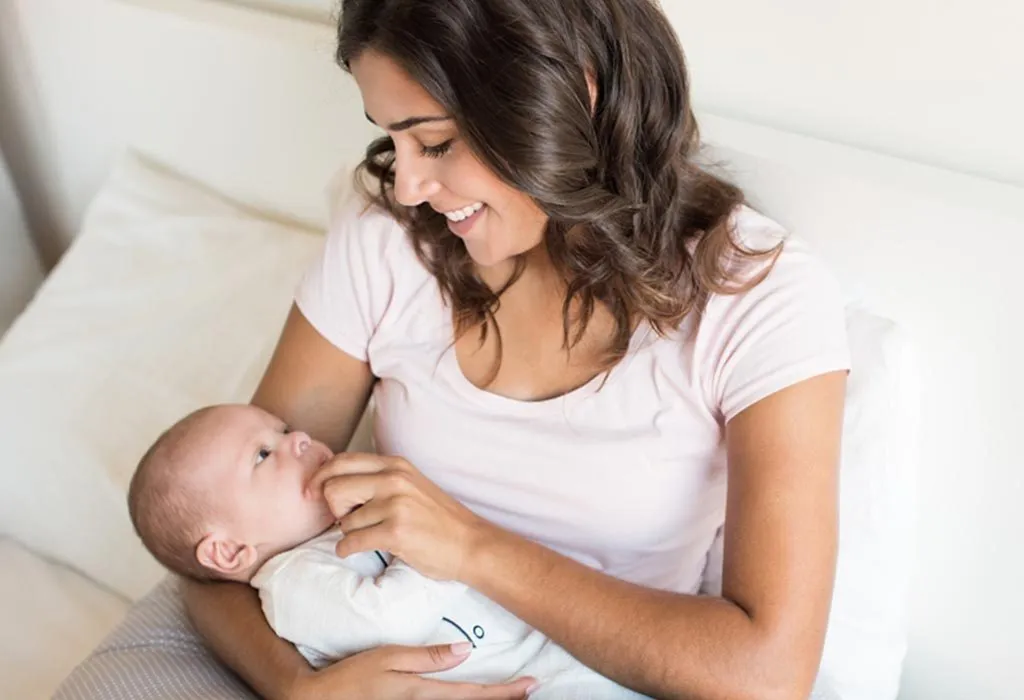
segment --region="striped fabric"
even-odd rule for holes
[[[62,683],[53,700],[176,700],[182,698],[198,700],[255,700],[255,695],[208,651],[187,619],[176,578],[171,575],[131,609],[123,623]]]

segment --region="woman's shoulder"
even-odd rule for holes
[[[353,191],[339,196],[332,204],[328,232],[328,246],[350,255],[355,254],[393,265],[419,263],[409,235],[398,220],[379,205],[368,201],[359,193]]]
[[[336,346],[356,358],[366,360],[370,342],[391,319],[406,316],[407,309],[423,307],[433,297],[419,293],[433,281],[430,273],[421,263],[405,230],[394,217],[353,194],[335,202],[331,209],[330,223],[321,253],[308,268],[297,289],[294,301],[315,329]]]
[[[737,207],[730,216],[729,222],[730,234],[734,241],[745,248],[755,251],[765,251],[781,245],[780,257],[792,258],[810,255],[819,265],[823,262],[815,256],[806,240],[790,231],[778,221],[746,204]]]
[[[701,352],[708,385],[713,387],[715,402],[728,419],[756,400],[795,381],[828,371],[850,368],[845,325],[845,302],[841,285],[830,267],[805,240],[792,234],[771,218],[748,207],[735,211],[731,222],[734,239],[745,248],[756,251],[777,251],[758,260],[740,276],[739,282],[752,282],[739,292],[712,294],[699,321],[696,345]]]
[[[806,294],[816,291],[827,296],[828,300],[841,306],[842,292],[838,278],[829,264],[806,239],[788,230],[775,219],[746,205],[736,208],[730,219],[730,233],[739,247],[756,255],[742,256],[743,262],[736,267],[737,283],[757,281],[739,294],[714,295],[712,299],[719,305],[767,295],[794,293]]]

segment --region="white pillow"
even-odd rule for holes
[[[840,540],[834,596],[818,683],[844,700],[894,700],[898,693],[903,660],[907,651],[908,601],[911,574],[915,509],[916,437],[919,405],[915,363],[909,344],[895,323],[855,306],[847,307],[847,325],[852,362],[845,413],[840,474]],[[702,592],[714,595],[721,593],[723,540],[720,532],[710,551]]]
[[[290,305],[297,280],[322,244],[322,237],[307,229],[270,220],[157,168],[130,153],[122,158],[88,210],[81,234],[0,345],[0,442],[4,447],[0,473],[0,530],[44,555],[66,563],[133,600],[149,590],[163,572],[139,544],[127,516],[126,487],[138,459],[158,433],[192,409],[214,402],[247,401],[268,361]]]

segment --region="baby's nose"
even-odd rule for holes
[[[302,455],[309,447],[311,443],[311,438],[305,433],[297,431],[292,433],[293,445],[296,456]]]

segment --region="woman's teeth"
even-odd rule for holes
[[[473,215],[483,207],[483,202],[477,202],[462,209],[444,213],[445,217],[454,222],[460,222]]]

